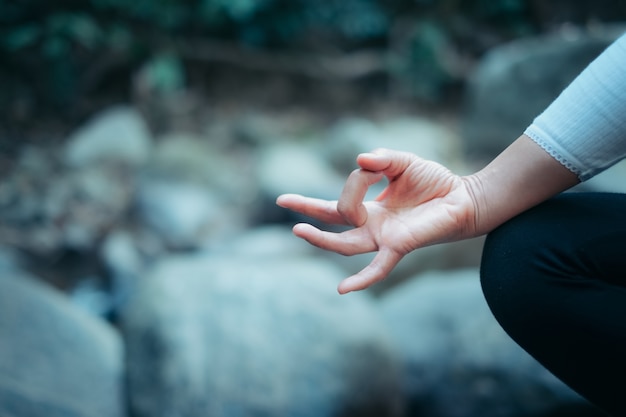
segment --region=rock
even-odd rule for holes
[[[97,254],[98,275],[83,276],[69,292],[72,302],[93,315],[111,321],[116,321],[118,312],[128,301],[134,291],[138,281],[142,275],[148,261],[139,250],[135,241],[136,237],[123,230],[116,230],[110,232],[104,239]]]
[[[119,106],[107,110],[95,116],[85,125],[80,128],[69,137],[65,150],[65,160],[68,165],[74,167],[82,167],[96,162],[107,161],[118,162],[132,166],[139,166],[147,160],[151,150],[151,137],[146,124],[142,117],[134,108]]]
[[[297,193],[314,197],[328,197],[336,198],[343,187],[344,177],[338,175],[332,167],[321,157],[319,149],[309,144],[281,144],[267,147],[260,153],[258,167],[259,184],[263,193],[275,197],[284,193]]]
[[[119,337],[109,326],[86,315],[74,307],[60,294],[38,282],[22,276],[4,275],[0,276],[0,367],[0,415],[39,417],[121,417],[125,415],[125,400],[123,396],[123,352]]]
[[[261,114],[253,113],[243,114],[243,116],[233,124],[233,135],[239,143],[254,147],[267,146],[277,142],[282,135],[281,128],[276,118],[271,118]]]
[[[205,189],[220,206],[226,207],[229,215],[237,214],[237,223],[244,224],[253,211],[252,207],[258,198],[258,184],[256,180],[256,168],[254,157],[246,153],[233,148],[229,148],[227,144],[218,145],[214,143],[213,139],[197,135],[173,133],[161,137],[150,161],[142,172],[142,176],[147,184],[163,183],[188,184],[184,186]]]
[[[53,186],[50,181],[54,179],[58,182],[60,177],[64,176],[57,166],[53,157],[49,157],[43,149],[36,147],[25,147],[16,159],[13,169],[0,182],[0,224],[3,229],[0,238],[4,244],[34,252],[48,252],[54,250],[62,239],[57,229],[52,226],[55,218],[64,211],[63,197],[59,198],[58,193],[52,192]]]
[[[5,275],[11,273],[18,268],[18,257],[15,253],[11,248],[7,247],[0,246],[0,276]]]
[[[68,295],[73,304],[80,308],[89,314],[103,319],[107,319],[112,317],[117,306],[115,302],[112,290],[109,288],[108,283],[100,277],[94,276],[83,276],[71,289]]]
[[[147,174],[153,177],[182,181],[209,186],[213,188],[220,187],[225,189],[229,187],[237,189],[242,188],[240,183],[241,177],[245,175],[245,167],[235,165],[225,150],[215,147],[204,138],[200,136],[176,133],[159,137],[159,142],[154,151],[149,164],[146,168]]]
[[[482,295],[477,269],[470,268],[449,272],[433,272],[421,275],[385,294],[380,301],[382,311],[405,369],[405,386],[409,404],[408,415],[436,417],[506,417],[533,416],[563,407],[591,410],[589,405],[546,370],[508,337],[492,316]]]
[[[145,267],[142,257],[131,234],[122,230],[118,230],[108,234],[105,241],[101,244],[100,257],[105,267],[112,275],[128,277],[128,279],[134,280],[141,276]]]
[[[176,249],[194,248],[199,246],[210,234],[217,234],[219,229],[227,226],[226,217],[226,210],[222,209],[220,200],[209,190],[204,187],[190,183],[153,180],[146,180],[140,185],[137,196],[137,203],[138,215],[141,222],[160,237],[166,246]]]
[[[454,130],[440,123],[421,118],[412,118],[406,117],[392,119],[378,123],[366,119],[350,118],[343,120],[330,129],[323,147],[323,154],[331,163],[334,168],[345,176],[357,167],[356,162],[357,155],[364,152],[368,152],[381,147],[414,153],[423,158],[441,163],[453,170],[463,169],[459,150],[460,140]]]
[[[93,250],[106,233],[126,216],[131,203],[134,190],[134,179],[128,171],[109,164],[95,164],[75,169],[59,166],[56,162],[55,154],[49,150],[35,148],[26,149],[18,159],[10,175],[6,176],[0,184],[0,226],[2,230],[0,240],[32,254],[46,257],[57,258],[59,251],[67,249],[85,252]]]
[[[63,245],[80,250],[89,250],[94,248],[107,232],[126,217],[131,206],[135,190],[134,177],[128,173],[106,164],[97,164],[79,169],[68,171],[66,175],[51,184],[44,203],[48,205],[51,219],[61,233]]]
[[[380,132],[378,127],[373,121],[363,118],[346,118],[338,122],[328,130],[325,140],[325,145],[323,149],[324,156],[338,172],[342,172],[344,175],[348,174],[356,168],[356,158],[359,153],[368,152],[380,146]]]
[[[300,239],[295,237],[292,232],[291,228],[280,225],[264,225],[246,230],[230,238],[210,246],[206,248],[208,252],[217,256],[224,256],[224,255],[244,257],[248,259],[264,258],[275,257],[279,259],[284,258],[300,257],[315,254],[317,249]]]
[[[290,144],[284,143],[266,147],[258,153],[257,171],[256,180],[260,195],[257,204],[258,208],[254,218],[257,223],[273,223],[303,221],[315,221],[309,218],[304,218],[296,213],[277,207],[275,201],[278,195],[285,193],[295,193],[318,198],[331,199],[337,199],[340,194],[344,184],[345,178],[337,173],[333,168],[322,156],[319,148],[309,143]]]
[[[289,257],[285,258],[209,257],[188,256],[166,259],[143,282],[137,297],[122,315],[122,327],[127,340],[129,386],[133,415],[154,417],[175,415],[194,416],[358,416],[395,416],[401,413],[397,368],[390,351],[386,334],[370,298],[363,293],[341,298],[334,289],[342,274],[330,264],[312,259]]]
[[[486,55],[469,81],[464,119],[463,137],[466,153],[476,159],[491,159],[522,134],[525,129],[593,59],[615,39],[620,32],[615,30],[607,29],[592,31],[563,31],[553,34],[519,40],[494,49]]]
[[[253,150],[283,142],[303,141],[311,138],[320,128],[319,114],[295,106],[290,108],[283,108],[272,110],[266,108],[261,111],[257,109],[250,109],[231,111],[222,111],[215,109],[214,115],[206,129],[206,135],[211,138],[211,142],[226,144],[231,147],[244,147],[249,150]]]

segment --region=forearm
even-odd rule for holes
[[[477,236],[487,233],[516,215],[557,194],[575,185],[579,182],[578,176],[565,167],[527,136],[522,135],[486,167],[475,174],[463,177],[472,196],[474,213],[474,231]]]

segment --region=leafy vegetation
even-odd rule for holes
[[[222,42],[265,53],[296,52],[303,56],[319,54],[332,55],[368,49],[380,52],[385,58],[386,74],[407,85],[406,92],[414,97],[435,100],[446,85],[463,79],[457,61],[478,57],[487,49],[502,41],[540,31],[544,22],[538,21],[537,9],[546,6],[537,0],[247,0],[0,0],[0,107],[11,109],[10,114],[32,114],[34,109],[44,108],[68,111],[95,93],[123,88],[118,80],[127,79],[139,66],[152,62],[160,66],[153,71],[177,71],[183,59],[169,41],[190,39]],[[160,59],[166,51],[169,60]],[[590,0],[576,4],[591,4]]]

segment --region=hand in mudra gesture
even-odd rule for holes
[[[279,206],[290,209],[328,224],[350,225],[355,228],[339,233],[327,232],[305,223],[295,225],[293,229],[295,235],[318,247],[345,255],[351,255],[379,251],[371,263],[358,273],[343,280],[337,289],[341,293],[364,289],[385,278],[403,257],[412,250],[434,244],[457,240],[473,236],[475,232],[475,209],[470,188],[463,178],[454,174],[440,164],[422,159],[410,153],[380,149],[373,152],[359,155],[356,161],[360,167],[349,176],[338,201],[329,201],[292,194],[281,195],[276,201]],[[369,187],[385,177],[389,184],[374,201],[363,201]]]

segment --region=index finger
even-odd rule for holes
[[[357,169],[350,174],[345,184],[340,197],[337,203],[337,210],[344,220],[348,224],[358,227],[362,226],[367,220],[367,210],[363,203],[366,194],[370,186],[380,181],[383,177],[382,172],[374,172],[361,169]]]
[[[283,194],[277,198],[276,203],[278,206],[289,209],[328,224],[344,225],[348,225],[345,219],[341,216],[337,210],[337,201],[326,200],[308,197],[296,194]]]

